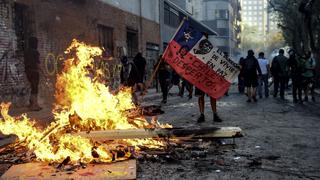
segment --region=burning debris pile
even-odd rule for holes
[[[97,47],[93,47],[77,41],[73,40],[72,44],[65,52],[68,59],[65,60],[64,65],[63,72],[57,76],[56,89],[56,104],[53,110],[54,120],[47,128],[43,129],[37,128],[35,123],[24,114],[18,117],[13,117],[8,114],[10,103],[1,103],[0,131],[4,134],[13,134],[17,136],[19,141],[19,145],[26,148],[33,153],[38,161],[53,162],[62,162],[66,160],[73,163],[78,162],[86,163],[93,162],[113,162],[129,158],[135,150],[138,151],[140,146],[156,148],[163,148],[165,145],[164,141],[156,140],[151,138],[141,139],[120,139],[112,141],[108,141],[101,144],[87,138],[71,134],[81,131],[112,130],[151,128],[170,128],[170,125],[161,125],[156,122],[150,123],[142,116],[133,117],[128,115],[128,111],[137,108],[132,101],[130,88],[122,88],[117,92],[113,92],[101,81],[101,70],[94,68],[94,61],[100,57],[102,53],[101,49]],[[121,155],[113,152],[122,151]]]

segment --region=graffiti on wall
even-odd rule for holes
[[[99,62],[98,68],[103,70],[104,76],[105,81],[106,79],[106,85],[113,89],[117,88],[120,84],[120,73],[122,65],[120,64],[115,63],[115,62],[113,59],[112,61],[108,60],[104,60]]]
[[[47,54],[44,61],[44,68],[47,75],[53,76],[60,71],[61,66],[64,60],[64,56],[61,54],[59,54],[55,55],[55,54],[50,52],[50,53]]]
[[[0,86],[1,84],[0,93],[0,98],[3,102],[3,100],[9,101],[18,102],[20,101],[15,99],[20,97],[20,100],[27,96],[29,93],[29,86],[24,82],[26,82],[23,63],[19,60],[19,58],[15,55],[13,50],[9,49],[7,49],[0,57]]]
[[[111,87],[112,88],[116,88],[119,86],[120,82],[120,78],[121,64],[117,63],[115,59],[109,60],[111,59],[103,58],[101,60],[95,63],[95,69],[101,69],[103,72],[103,79],[105,79],[106,85]],[[50,76],[54,76],[61,71],[65,57],[64,58],[63,54],[49,52],[45,57],[44,62],[44,70],[46,74]]]

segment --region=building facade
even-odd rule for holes
[[[243,23],[248,26],[255,27],[260,34],[264,36],[266,36],[268,33],[278,31],[277,25],[274,14],[270,11],[270,8],[267,0],[241,0],[242,11]]]
[[[239,55],[240,35],[241,30],[240,21],[241,21],[240,8],[241,8],[239,0],[193,0],[193,17],[202,22],[217,32],[218,36],[210,36],[211,41],[223,51],[228,53],[231,57],[235,57]]]
[[[128,0],[59,0],[51,1],[29,0],[1,0],[0,5],[0,101],[11,101],[16,104],[21,106],[27,103],[30,91],[24,72],[23,56],[27,43],[29,37],[34,36],[38,38],[39,43],[38,50],[40,53],[41,69],[40,82],[40,103],[43,96],[47,99],[53,98],[55,79],[56,74],[60,72],[64,57],[64,51],[70,44],[74,38],[89,44],[105,48],[104,56],[107,60],[104,66],[110,79],[109,86],[116,87],[119,83],[120,60],[124,47],[127,51],[128,58],[133,58],[137,52],[141,51],[147,60],[148,72],[150,75],[154,63],[158,57],[160,44],[159,1],[139,0],[132,0],[129,5]]]

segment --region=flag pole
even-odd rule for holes
[[[150,78],[147,82],[145,86],[144,90],[142,94],[140,102],[142,102],[144,98],[144,97],[147,93],[147,90],[150,86],[155,77],[155,76],[159,69],[160,65],[164,59],[163,56],[162,56],[153,72]],[[163,55],[166,54],[167,50],[168,50],[168,47],[170,43],[174,38],[182,26],[186,19],[187,20],[188,20],[188,16],[186,17],[184,17],[177,29],[176,31],[170,40],[169,43],[164,52]]]

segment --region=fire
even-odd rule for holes
[[[136,118],[132,119],[126,115],[126,110],[137,108],[132,101],[131,88],[121,88],[119,92],[113,94],[110,89],[102,83],[101,76],[101,70],[95,69],[94,62],[102,55],[102,50],[98,47],[90,46],[76,40],[73,40],[72,44],[65,52],[69,59],[65,60],[63,72],[57,76],[56,89],[56,104],[53,110],[54,120],[48,127],[43,130],[37,128],[35,123],[24,114],[18,117],[13,117],[8,114],[10,103],[1,103],[0,107],[3,120],[0,117],[0,131],[5,134],[14,134],[18,136],[19,141],[27,147],[30,151],[34,152],[38,160],[50,162],[60,162],[69,157],[72,162],[90,162],[94,161],[109,162],[122,159],[115,157],[114,153],[119,147],[123,148],[133,146],[138,151],[140,145],[155,148],[160,148],[165,146],[164,142],[151,139],[131,139],[114,141],[107,144],[98,144],[88,139],[78,136],[73,135],[67,132],[116,129],[132,129],[154,127],[172,127],[169,125],[161,125],[157,123],[151,124],[143,117]],[[127,153],[121,158],[127,158],[131,156],[131,151],[124,151]]]

